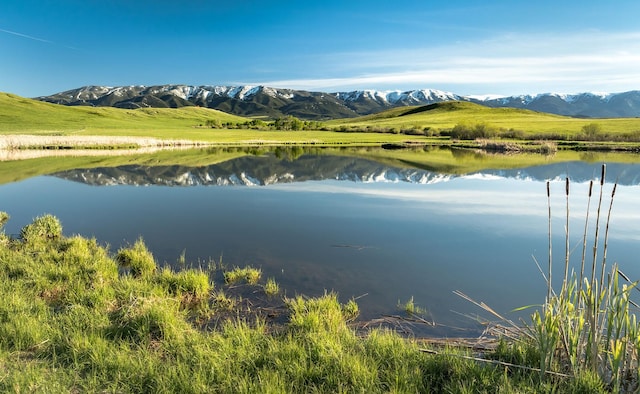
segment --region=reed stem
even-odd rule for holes
[[[595,289],[596,283],[596,267],[597,251],[599,234],[600,220],[600,213],[602,204],[603,192],[604,181],[606,173],[606,164],[603,164],[600,182],[600,190],[596,221],[596,225],[594,238],[593,253],[592,267],[591,278],[591,288],[596,291],[597,295],[597,289]]]
[[[549,253],[548,266],[548,288],[547,303],[550,302],[552,294],[552,223],[551,212],[550,189],[550,181],[546,181],[546,186],[548,202],[548,239],[549,245],[548,249]]]
[[[579,278],[578,301],[577,305],[580,307],[582,306],[582,294],[583,284],[584,272],[586,256],[587,238],[589,218],[591,198],[592,198],[593,180],[590,180],[589,186],[587,206],[584,230],[583,237],[583,246],[581,262],[580,274]]]
[[[565,182],[566,206],[566,213],[565,236],[565,260],[564,275],[561,293],[561,298],[566,293],[568,284],[568,279],[569,257],[570,253],[569,232],[570,206],[569,208],[569,179],[570,178],[566,177]]]

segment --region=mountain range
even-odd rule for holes
[[[329,93],[275,88],[263,86],[206,86],[172,85],[116,87],[87,86],[46,96],[36,97],[37,100],[72,106],[107,106],[131,109],[145,107],[174,108],[189,106],[207,107],[242,116],[261,116],[275,118],[291,115],[302,119],[317,120],[354,117],[378,112],[395,107],[425,105],[446,101],[468,101],[491,107],[512,107],[568,116],[590,118],[640,117],[640,90],[617,93],[595,93],[565,94],[550,93],[504,97],[482,97],[458,95],[454,93],[431,89],[400,91],[387,91],[365,90]]]

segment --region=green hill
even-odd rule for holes
[[[177,130],[204,125],[209,121],[244,123],[248,118],[227,114],[217,110],[195,107],[185,107],[177,109],[163,108],[147,108],[131,110],[108,107],[63,106],[30,99],[7,93],[0,93],[0,134],[17,134],[21,133],[38,134],[72,134],[76,133],[89,134],[93,131],[97,132],[111,130],[125,131],[146,130]]]
[[[392,129],[398,131],[411,129],[418,130],[430,130],[438,132],[450,130],[457,125],[465,125],[474,126],[478,124],[483,124],[497,131],[506,131],[511,130],[525,133],[544,134],[558,134],[571,136],[581,132],[583,127],[588,124],[596,123],[600,125],[603,132],[612,133],[625,133],[640,132],[640,118],[585,119],[556,115],[528,110],[511,108],[493,108],[469,102],[452,101],[420,106],[395,108],[371,115],[355,118],[330,121],[327,125],[344,130],[381,131]]]
[[[356,118],[332,120],[318,124],[318,128],[359,133],[335,133],[324,131],[265,130],[233,129],[211,129],[207,124],[244,124],[252,119],[225,113],[217,110],[199,107],[122,109],[110,107],[67,106],[48,103],[0,92],[0,134],[69,135],[123,136],[130,137],[153,137],[163,139],[183,139],[230,144],[285,143],[334,144],[376,144],[405,141],[410,133],[412,141],[435,136],[445,137],[451,135],[451,130],[458,126],[472,130],[479,127],[490,131],[489,136],[499,138],[581,140],[586,126],[597,126],[598,135],[592,141],[620,144],[640,141],[640,118],[582,119],[512,108],[492,108],[468,102],[458,101],[445,102],[421,106],[395,108],[375,114]]]

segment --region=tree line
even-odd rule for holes
[[[207,127],[219,129],[245,129],[268,130],[300,131],[305,130],[320,130],[324,127],[322,123],[317,121],[308,121],[302,120],[290,115],[270,121],[266,121],[259,119],[254,119],[243,122],[223,122],[218,119],[211,119],[206,121],[205,126]]]

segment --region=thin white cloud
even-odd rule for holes
[[[8,30],[2,29],[0,27],[0,32],[2,32],[16,36],[29,39],[31,40],[43,42],[53,44],[53,42],[48,40],[20,33]]]
[[[13,31],[0,28],[0,32],[24,38],[31,40],[45,43],[59,46],[70,49],[77,50],[79,49],[71,46],[70,46],[58,44],[52,41],[45,39]]]
[[[464,94],[477,94],[500,90],[513,94],[515,89],[530,93],[546,91],[561,91],[567,93],[594,90],[613,92],[640,89],[640,32],[610,34],[594,31],[579,34],[559,36],[549,34],[532,36],[508,35],[488,40],[441,46],[371,52],[335,54],[312,58],[317,65],[316,76],[324,73],[327,77],[286,79],[256,82],[263,85],[304,89],[376,88],[408,86],[413,88],[428,87],[467,87],[468,92],[456,92]]]

